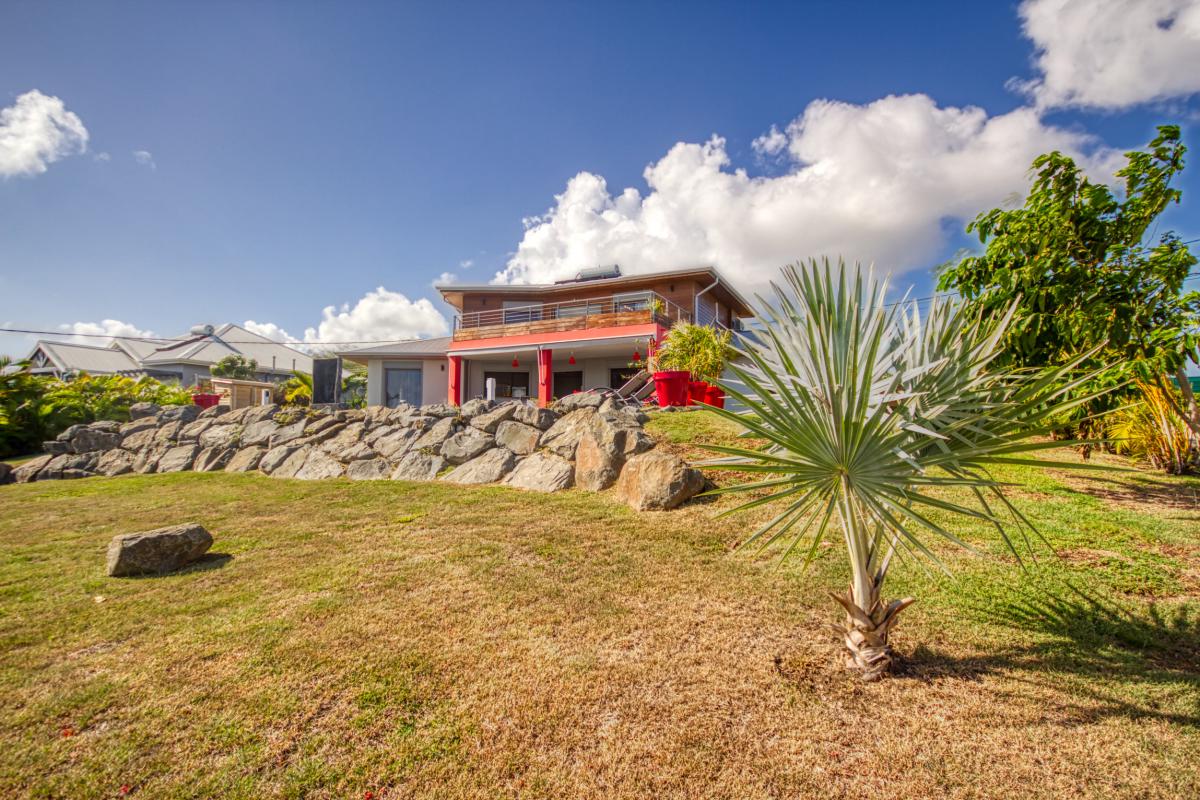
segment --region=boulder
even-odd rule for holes
[[[155,443],[141,450],[135,457],[133,465],[133,471],[140,474],[155,473],[158,461],[170,446],[165,444],[159,444]]]
[[[574,466],[564,458],[548,453],[536,453],[521,461],[505,480],[505,484],[518,488],[544,492],[552,492],[569,488],[574,481]]]
[[[268,453],[260,464],[259,469],[277,478],[294,478],[312,452],[316,452],[314,448],[306,446],[296,448],[280,463],[268,471],[267,462],[274,450]]]
[[[399,461],[404,455],[408,453],[414,443],[421,435],[420,431],[409,428],[392,429],[386,436],[376,439],[372,444],[373,449],[382,456],[393,462]]]
[[[109,450],[119,446],[121,439],[120,434],[114,431],[108,431],[85,428],[74,435],[70,440],[72,450],[76,453],[85,453]]]
[[[93,474],[101,454],[95,451],[78,454],[70,453],[56,456],[38,473],[38,480],[61,479],[65,478],[82,477]]]
[[[470,421],[470,425],[487,433],[494,433],[500,423],[512,418],[521,404],[515,403],[504,403],[491,410],[474,417]]]
[[[459,414],[459,408],[443,403],[435,404],[425,405],[420,408],[420,413],[425,416],[429,416],[441,418],[446,418],[457,417]]]
[[[211,447],[203,450],[196,456],[192,469],[198,472],[210,472],[223,470],[237,452],[236,448]]]
[[[590,432],[600,447],[615,456],[625,458],[651,449],[654,444],[653,440],[637,422],[621,412],[599,412],[590,419]]]
[[[13,467],[9,464],[5,462],[0,462],[0,485],[4,485],[13,482],[14,479],[12,475]]]
[[[704,487],[704,479],[700,472],[690,467],[679,457],[660,450],[652,450],[634,456],[627,460],[616,485],[617,496],[635,510],[662,510],[674,508],[692,497]]]
[[[362,442],[358,442],[348,447],[337,450],[332,450],[327,453],[344,464],[367,459],[373,459],[377,457],[377,453],[368,445]]]
[[[298,450],[306,449],[295,443],[290,443],[271,448],[263,455],[257,467],[260,471],[272,475],[285,464],[290,462],[293,456]],[[302,464],[306,453],[299,458],[290,474],[280,477],[292,477]]]
[[[135,419],[121,425],[118,432],[121,434],[123,440],[129,436],[142,431],[155,429],[158,423],[157,419],[152,416]]]
[[[459,411],[459,415],[465,419],[469,420],[479,415],[487,412],[493,407],[494,403],[485,399],[477,398],[466,402],[461,405]]]
[[[325,453],[335,454],[348,449],[359,443],[365,431],[365,422],[352,422],[337,430],[336,434],[324,439],[321,448]]]
[[[558,419],[559,415],[554,411],[548,408],[543,408],[531,403],[516,403],[514,412],[513,419],[524,424],[543,430],[550,428]]]
[[[197,419],[215,419],[224,415],[231,411],[231,406],[224,404],[219,404],[203,409]]]
[[[157,435],[157,427],[151,427],[151,428],[139,430],[127,436],[124,436],[121,443],[123,449],[131,451],[140,451],[150,446],[156,441]]]
[[[382,458],[369,459],[354,461],[346,468],[345,476],[352,480],[378,480],[388,478],[392,470],[386,459]]]
[[[604,393],[596,391],[588,391],[586,392],[575,392],[557,400],[552,406],[555,411],[565,414],[574,410],[586,408],[596,409],[603,403],[606,397]]]
[[[145,418],[150,418],[155,417],[161,412],[161,407],[157,404],[149,402],[139,402],[130,406],[129,411],[130,420],[135,421]]]
[[[177,441],[181,443],[193,443],[198,441],[201,435],[213,425],[213,418],[198,419],[183,426],[179,431],[177,437]],[[225,430],[222,428],[217,428],[218,431]]]
[[[619,476],[624,459],[599,445],[593,432],[589,430],[580,440],[575,453],[575,482],[578,487],[591,491],[600,491],[608,488],[614,484]]]
[[[46,453],[53,455],[60,455],[73,452],[72,446],[69,441],[50,440],[42,443],[42,450]]]
[[[335,427],[340,427],[341,423],[331,415],[326,414],[322,414],[305,420],[304,434],[307,436],[315,436]]]
[[[124,449],[114,449],[106,452],[99,458],[96,467],[96,472],[101,475],[114,476],[132,472],[135,456]]]
[[[112,433],[118,432],[121,426],[120,422],[113,420],[99,420],[88,424],[87,427],[88,430]]]
[[[417,450],[413,450],[403,457],[391,475],[391,480],[413,480],[418,481],[433,480],[445,465],[445,460],[439,455],[434,455]]]
[[[212,545],[214,539],[203,527],[195,523],[189,523],[143,532],[116,536],[110,543],[107,554],[107,574],[112,577],[121,577],[148,574],[163,574],[180,568],[204,555]]]
[[[428,448],[435,450],[439,450],[444,442],[457,432],[458,426],[454,418],[448,417],[437,420],[412,446],[417,449]]]
[[[160,420],[165,421],[177,421],[185,424],[197,420],[203,409],[193,404],[183,405],[170,406],[161,411]]]
[[[332,439],[340,435],[347,426],[345,422],[339,422],[335,420],[333,424],[318,427],[314,432],[306,428],[305,436],[295,441],[301,443],[315,445]]]
[[[497,428],[495,436],[496,442],[519,455],[528,455],[536,449],[542,432],[536,428],[516,421],[509,420],[501,423]]]
[[[271,449],[286,443],[296,440],[302,436],[309,421],[303,418],[299,420],[276,428],[269,438],[268,445]]]
[[[266,447],[248,447],[236,452],[225,466],[224,470],[231,473],[252,471],[257,468],[267,451]]]
[[[176,441],[184,423],[177,421],[168,421],[163,423],[156,429],[153,441],[158,444],[172,443]]]
[[[365,422],[366,417],[366,413],[365,409],[344,409],[333,412],[333,415],[336,420],[347,423],[354,422]]]
[[[269,442],[280,426],[272,419],[264,419],[251,423],[247,423],[242,430],[239,442],[242,446],[264,445]]]
[[[593,408],[580,408],[569,413],[559,419],[547,430],[541,435],[539,446],[567,459],[573,459],[580,438],[591,429],[592,418],[597,414]]]
[[[239,442],[243,429],[241,425],[211,425],[199,435],[198,442],[201,447],[208,448],[226,448],[236,446]]]
[[[475,428],[468,427],[447,439],[441,446],[440,453],[450,464],[462,464],[473,459],[494,446],[495,441],[494,437]]]
[[[245,425],[251,425],[266,420],[270,420],[282,409],[276,404],[265,404],[267,405],[253,406],[247,409],[241,421]]]
[[[76,424],[68,427],[57,435],[56,440],[62,442],[69,442],[75,435],[84,430],[86,430],[86,425],[80,424]]]
[[[165,473],[183,471],[190,469],[200,451],[200,447],[194,444],[186,444],[170,447],[158,460],[155,470],[160,473]]]
[[[303,465],[293,477],[303,480],[314,480],[338,477],[344,474],[344,468],[342,464],[332,457],[318,449],[313,449],[309,454]]]
[[[504,447],[493,447],[476,458],[457,467],[441,479],[462,484],[483,484],[497,482],[513,469],[517,462],[516,456]]]
[[[12,478],[15,483],[23,483],[35,481],[40,472],[55,456],[47,454],[32,459],[12,469]]]

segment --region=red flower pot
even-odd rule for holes
[[[690,374],[686,371],[659,371],[654,373],[655,388],[659,405],[663,407],[672,406],[682,406],[687,404],[688,396],[688,381]]]
[[[208,408],[217,405],[221,396],[213,393],[196,393],[191,396],[194,404],[203,408]]]
[[[709,387],[708,383],[704,381],[696,381],[694,380],[689,383],[689,405],[706,402],[706,394]]]
[[[718,386],[710,384],[705,394],[704,402],[711,406],[724,409],[725,394]]]

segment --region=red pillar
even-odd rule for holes
[[[538,406],[547,407],[551,401],[553,388],[552,383],[552,350],[548,349],[538,350],[539,383],[538,394]]]
[[[461,356],[450,355],[448,358],[449,364],[448,387],[448,403],[455,406],[460,405],[462,396],[463,386],[463,360]]]

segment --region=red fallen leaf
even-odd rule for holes
[[[369,790],[364,792],[364,800],[374,800],[375,794]]]
[[[119,793],[122,795],[128,795],[131,791],[132,787],[128,784],[123,784],[119,789]]]
[[[68,738],[74,735],[74,730],[70,727],[63,727],[60,732],[62,738]]]

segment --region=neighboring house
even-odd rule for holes
[[[258,362],[257,380],[277,382],[285,380],[295,371],[312,373],[312,361],[310,356],[296,349],[269,339],[232,323],[226,323],[203,335],[188,333],[167,340],[144,338],[118,338],[106,347],[39,339],[28,358],[33,363],[33,372],[63,376],[74,373],[146,375],[165,381],[176,381],[186,387],[210,377],[211,365],[230,355],[243,355]]]
[[[498,398],[536,398],[540,405],[575,391],[603,387],[617,388],[639,369],[636,364],[645,359],[652,343],[660,341],[673,323],[682,320],[739,329],[741,318],[752,315],[749,305],[715,269],[708,267],[623,277],[617,268],[587,270],[573,280],[544,285],[437,285],[444,299],[458,311],[451,338],[392,343],[338,353],[345,359],[368,365],[368,404],[391,405],[444,399],[455,405],[484,394],[486,379],[495,378]]]

